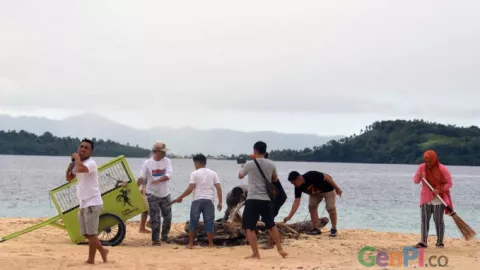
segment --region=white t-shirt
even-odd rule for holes
[[[77,181],[77,197],[79,201],[80,208],[85,208],[90,206],[99,205],[103,205],[103,201],[101,197],[101,193],[99,185],[98,173],[96,161],[90,158],[82,162],[88,169],[88,172],[82,173],[78,173],[75,167],[72,172],[76,175]]]
[[[193,194],[194,200],[204,199],[208,199],[214,202],[216,188],[215,190],[215,184],[219,184],[220,182],[219,178],[216,172],[210,169],[206,168],[201,168],[191,173],[189,184],[195,184],[195,188]]]
[[[141,169],[139,178],[143,180],[144,185],[146,180],[146,193],[162,198],[168,196],[170,193],[169,186],[168,182],[172,179],[173,171],[170,159],[166,157],[156,162],[152,156],[144,162]],[[158,183],[153,183],[151,182],[157,180],[164,175],[169,176],[169,180]]]

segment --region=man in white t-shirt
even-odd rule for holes
[[[152,148],[153,156],[145,161],[142,167],[137,183],[140,185],[146,185],[146,194],[149,205],[150,219],[152,235],[152,245],[161,245],[160,238],[160,233],[161,217],[163,220],[161,235],[162,241],[167,242],[171,226],[172,215],[171,208],[171,200],[170,196],[169,183],[173,175],[173,171],[171,161],[166,156],[167,149],[165,143],[157,141]]]
[[[193,159],[196,170],[191,173],[188,187],[183,194],[173,201],[179,203],[192,192],[194,193],[190,212],[189,233],[189,245],[186,247],[192,249],[196,230],[201,214],[203,215],[204,225],[205,231],[206,231],[210,247],[214,247],[213,240],[215,213],[214,201],[215,199],[215,188],[218,198],[218,211],[222,211],[222,192],[219,178],[216,172],[210,169],[206,168],[207,161],[205,156],[201,154],[197,154]]]
[[[98,249],[104,262],[107,262],[107,257],[109,250],[104,248],[101,244],[98,238],[98,234],[99,216],[103,208],[103,202],[99,185],[98,172],[96,162],[90,157],[94,148],[94,144],[91,140],[85,139],[81,141],[76,153],[72,154],[72,162],[68,167],[66,173],[66,180],[70,182],[77,177],[77,196],[79,203],[78,220],[81,234],[85,236],[88,240],[89,246],[89,255],[86,263],[94,264],[96,251]]]

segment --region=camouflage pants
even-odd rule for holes
[[[148,200],[150,211],[150,218],[152,234],[152,241],[156,241],[159,240],[161,220],[162,217],[164,220],[162,225],[162,229],[161,233],[162,237],[162,241],[166,241],[168,239],[168,235],[170,231],[171,225],[172,216],[171,205],[168,205],[171,201],[170,195],[162,198],[152,195],[148,195]]]

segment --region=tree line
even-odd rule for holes
[[[287,149],[283,150],[275,150],[270,152],[271,159],[282,161],[304,161],[329,162],[374,163],[407,164],[418,164],[423,162],[423,153],[428,149],[436,150],[441,163],[452,165],[480,165],[480,130],[477,126],[463,127],[458,127],[454,125],[447,125],[419,120],[396,120],[394,121],[378,121],[362,129],[358,135],[356,134],[337,140],[330,141],[324,145],[300,150]]]
[[[396,120],[394,121],[377,121],[361,130],[359,134],[355,134],[338,140],[332,140],[323,145],[301,150],[287,149],[269,151],[270,159],[280,161],[335,162],[364,163],[415,164],[421,163],[424,151],[428,149],[435,150],[438,154],[441,162],[448,165],[480,165],[480,130],[477,126],[463,127],[458,127],[454,125],[447,125],[421,120]],[[56,137],[47,132],[40,136],[22,130],[18,131],[0,131],[0,154],[68,156],[75,150],[80,142],[79,138],[66,137],[62,138]],[[95,155],[108,157],[122,155],[133,157],[147,157],[151,151],[137,146],[124,145],[110,140],[94,139],[95,145]],[[245,159],[249,160],[250,156],[246,154],[241,155],[221,156],[215,157],[208,155],[208,159],[223,159],[228,160]],[[174,154],[168,154],[173,158],[178,158]],[[184,156],[184,158],[191,158],[191,156]]]
[[[68,156],[77,150],[77,148],[81,141],[79,138],[66,137],[62,138],[55,136],[49,132],[46,132],[40,136],[23,130],[19,131],[4,131],[0,130],[0,154],[15,155],[35,155],[58,156]],[[113,157],[124,155],[128,157],[147,157],[151,151],[137,146],[124,145],[110,140],[105,140],[93,138],[92,141],[94,142],[95,146],[94,152],[96,156]]]

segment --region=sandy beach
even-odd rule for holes
[[[251,253],[249,246],[233,247],[224,247],[213,249],[199,247],[193,250],[174,244],[164,244],[159,247],[151,247],[150,235],[138,233],[138,222],[127,222],[127,237],[120,246],[110,247],[109,262],[103,263],[98,253],[95,266],[84,264],[87,254],[87,246],[72,244],[67,232],[50,226],[45,227],[13,239],[0,243],[0,269],[39,269],[44,270],[57,269],[171,269],[368,269],[359,262],[358,255],[360,250],[366,246],[371,246],[387,252],[402,251],[404,247],[413,245],[418,241],[419,235],[388,232],[377,232],[365,230],[341,230],[337,238],[328,237],[327,228],[321,236],[301,236],[299,240],[285,239],[284,246],[289,256],[283,260],[275,250],[261,250],[261,260],[247,260],[243,258]],[[449,269],[477,269],[480,262],[480,240],[474,240],[467,242],[462,239],[446,239],[444,249],[434,248],[435,237],[431,236],[430,248],[424,250],[424,263],[428,264],[429,258],[432,263],[436,264],[441,256],[440,264],[444,264],[447,257]],[[4,236],[45,219],[5,218],[0,220],[0,235]],[[176,224],[172,229],[172,236],[182,232],[184,224]],[[418,258],[411,260],[409,268],[418,267]],[[364,260],[369,261],[368,256],[375,256],[378,252],[366,252]],[[375,265],[370,269],[394,268]]]

